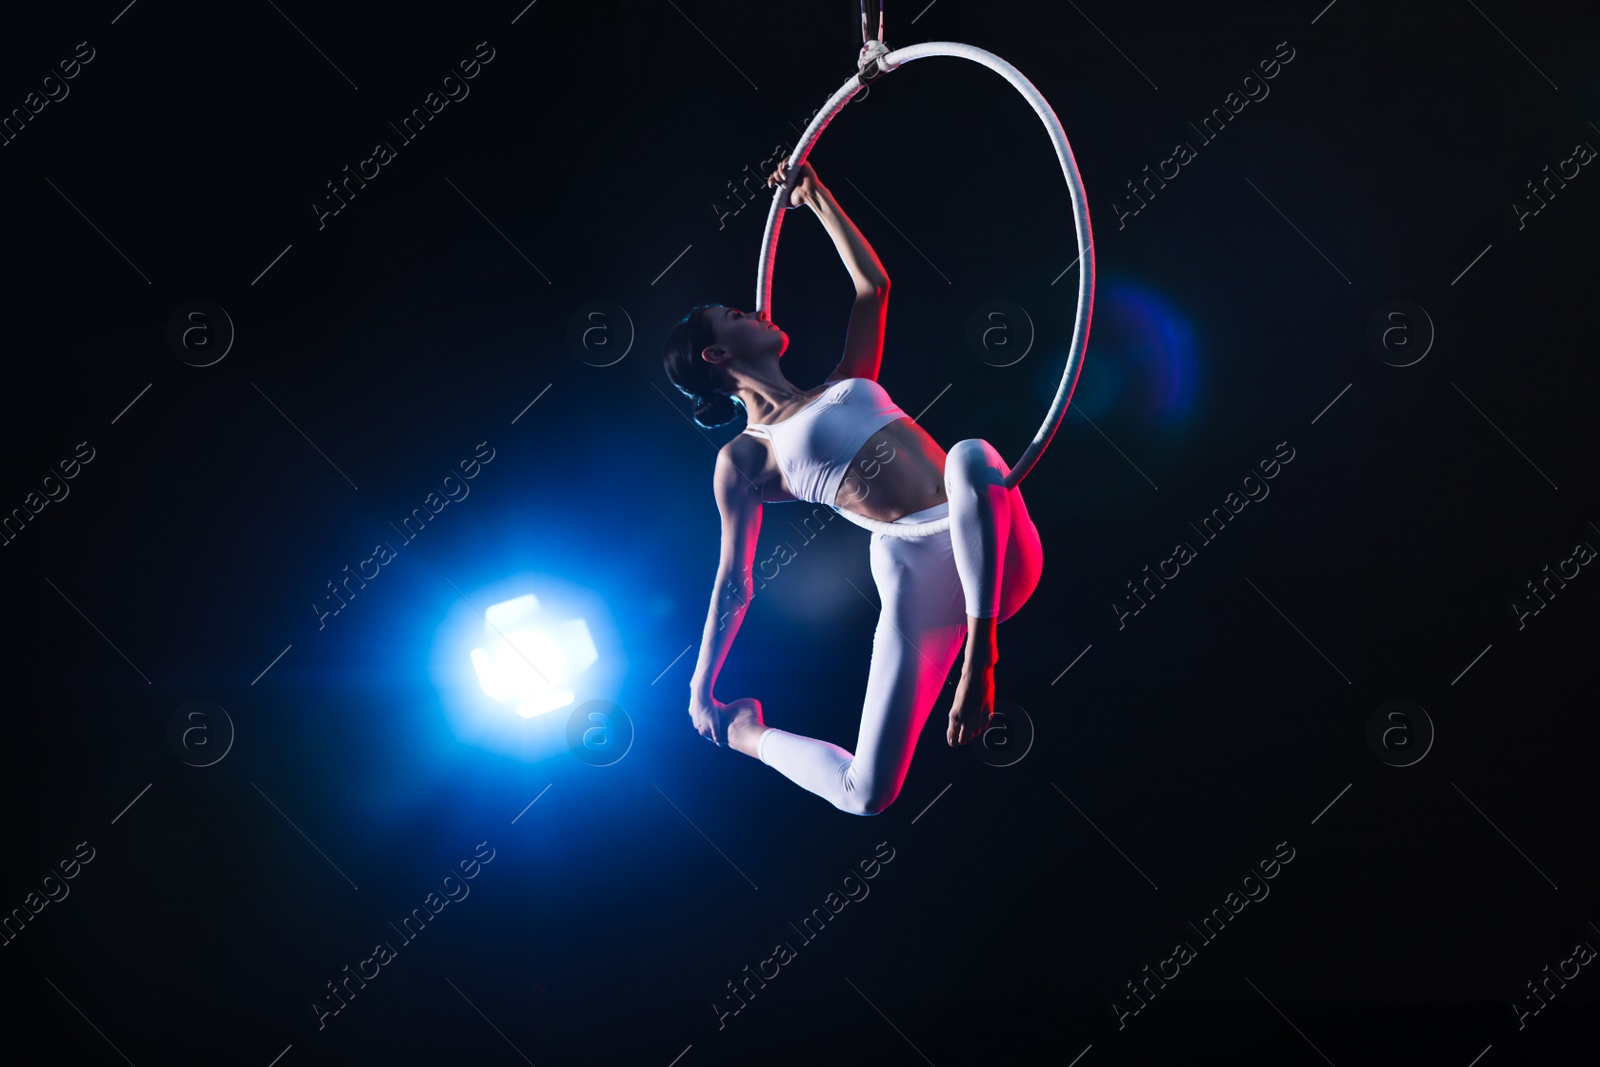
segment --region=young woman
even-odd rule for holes
[[[810,207],[823,222],[855,282],[856,294],[842,362],[819,387],[802,390],[779,367],[790,337],[767,317],[716,304],[697,306],[674,326],[668,338],[664,369],[675,385],[696,402],[695,421],[706,429],[732,421],[743,407],[746,429],[719,450],[713,488],[722,515],[722,547],[715,589],[691,686],[689,714],[699,734],[764,762],[847,813],[876,815],[894,801],[906,776],[918,737],[965,638],[962,674],[949,715],[947,743],[961,746],[980,736],[992,717],[997,624],[1015,614],[1039,584],[1042,544],[1018,488],[1003,488],[1009,467],[986,440],[962,439],[947,453],[878,385],[889,279],[874,252],[809,164],[803,164],[789,202]],[[910,539],[872,533],[870,560],[881,603],[856,751],[765,725],[759,700],[717,701],[711,690],[754,592],[752,570],[764,503],[795,500],[826,504],[887,522],[916,523],[951,516],[949,531]],[[767,179],[769,186],[784,180],[786,163]]]

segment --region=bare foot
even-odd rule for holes
[[[764,724],[762,709],[759,701],[754,698],[742,698],[727,704],[729,715],[725,722],[724,731],[728,747],[755,758],[759,758],[759,746],[761,738],[768,728]]]
[[[965,665],[949,715],[949,726],[947,730],[947,743],[953,747],[967,744],[980,736],[989,725],[994,709],[994,697],[993,664],[976,663]]]

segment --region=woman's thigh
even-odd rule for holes
[[[871,550],[871,568],[881,599],[853,773],[867,776],[873,791],[891,800],[906,776],[918,738],[958,656],[966,631],[965,599],[947,533],[922,538],[896,539],[874,534]]]

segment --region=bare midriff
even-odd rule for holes
[[[944,484],[945,450],[910,417],[901,417],[883,426],[868,439],[854,456],[833,501],[833,505],[879,521],[892,522],[908,514],[924,510],[947,500]],[[798,499],[784,480],[768,446],[768,477],[781,488],[786,500]]]
[[[944,482],[945,452],[932,437],[909,417],[902,417],[889,423],[874,433],[854,457],[835,497],[834,505],[880,521],[892,522],[906,515],[932,507],[947,500]]]

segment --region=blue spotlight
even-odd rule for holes
[[[530,718],[573,704],[578,698],[569,685],[598,659],[595,643],[583,618],[554,621],[547,618],[536,595],[530,593],[489,606],[485,612],[485,647],[472,648],[471,659],[483,692],[497,702],[510,705],[520,717]]]
[[[629,657],[606,597],[610,589],[596,590],[549,571],[525,570],[476,585],[465,584],[440,596],[440,614],[428,658],[428,674],[447,728],[456,741],[529,763],[571,755],[570,728],[575,718],[586,728],[585,708],[593,701],[618,701],[630,672]],[[582,557],[557,561],[570,572],[593,569],[591,561]],[[651,678],[662,672],[652,655]]]
[[[1141,280],[1107,276],[1098,282],[1091,345],[1072,403],[1093,420],[1115,413],[1157,428],[1181,431],[1189,424],[1200,385],[1201,354],[1195,328],[1182,309],[1161,291]],[[1049,402],[1058,383],[1060,361],[1043,361],[1055,365],[1039,370],[1039,392]]]

